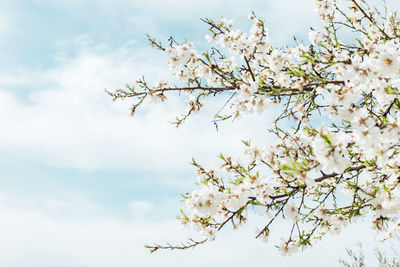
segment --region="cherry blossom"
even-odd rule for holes
[[[400,129],[399,125],[400,95],[400,21],[395,12],[382,13],[362,0],[315,0],[315,10],[325,26],[311,29],[308,41],[298,42],[294,47],[275,47],[271,45],[265,22],[253,13],[249,16],[251,27],[249,34],[234,28],[233,21],[225,18],[216,21],[204,19],[211,32],[205,37],[210,49],[200,54],[191,42],[179,43],[172,39],[167,47],[149,36],[150,44],[164,52],[171,72],[182,83],[174,85],[163,80],[152,86],[143,78],[135,85],[108,93],[115,99],[133,98],[132,114],[141,105],[151,102],[167,101],[167,94],[182,93],[188,105],[186,113],[176,119],[175,125],[179,126],[194,113],[205,109],[204,99],[216,97],[227,100],[214,117],[215,125],[229,119],[236,120],[256,113],[269,112],[277,115],[269,132],[277,141],[273,144],[256,145],[244,140],[244,158],[236,160],[227,155],[220,155],[220,168],[207,168],[193,160],[198,176],[198,188],[183,197],[187,208],[178,216],[181,223],[198,231],[205,239],[198,241],[191,240],[181,246],[147,246],[154,251],[161,248],[190,248],[214,239],[222,229],[231,226],[235,229],[247,222],[252,215],[261,214],[266,217],[266,223],[258,228],[255,237],[266,241],[273,232],[272,224],[285,220],[289,223],[288,236],[277,246],[284,256],[312,245],[326,233],[339,234],[344,227],[360,218],[370,219],[372,227],[382,234],[395,237],[400,235],[398,216],[400,212]],[[345,43],[343,34],[351,31],[353,40]]]

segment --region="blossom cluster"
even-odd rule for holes
[[[400,236],[400,227],[396,223],[400,210],[400,124],[399,120],[400,100],[400,22],[395,13],[381,13],[361,0],[316,0],[315,11],[324,23],[323,29],[310,29],[309,42],[302,42],[293,47],[276,48],[271,45],[264,22],[253,14],[249,16],[252,26],[249,34],[233,28],[233,22],[225,18],[218,21],[204,20],[210,27],[206,40],[212,46],[210,51],[200,54],[193,44],[172,42],[168,48],[149,37],[150,44],[165,52],[171,72],[186,86],[170,86],[165,82],[160,82],[154,87],[149,86],[145,80],[138,80],[139,90],[133,87],[110,93],[115,99],[129,97],[137,99],[133,111],[148,98],[166,100],[166,93],[185,92],[189,97],[187,113],[177,121],[177,127],[194,112],[203,109],[202,99],[208,97],[226,97],[224,115],[216,114],[216,118],[223,120],[268,111],[280,112],[270,133],[276,135],[277,143],[262,148],[244,141],[247,158],[244,162],[220,154],[221,167],[208,169],[193,161],[198,171],[198,188],[185,196],[186,210],[180,217],[181,223],[197,230],[208,240],[214,239],[218,231],[230,224],[235,228],[248,221],[251,209],[268,217],[268,222],[258,230],[256,237],[267,241],[274,223],[279,216],[290,222],[289,236],[277,246],[285,256],[310,245],[327,233],[339,233],[344,227],[360,218],[372,218],[371,224],[376,231],[387,232],[391,236]],[[350,33],[354,41],[345,43],[341,39],[342,35]],[[204,242],[195,242],[183,248],[191,247]]]

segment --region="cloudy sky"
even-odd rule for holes
[[[193,156],[200,162],[208,164],[215,162],[217,153],[241,154],[241,140],[250,138],[259,143],[268,142],[266,131],[270,119],[268,115],[221,124],[218,133],[211,122],[213,115],[218,109],[218,100],[177,130],[167,122],[186,109],[181,99],[173,98],[163,105],[149,105],[140,110],[133,119],[129,114],[130,100],[113,102],[103,90],[122,87],[143,75],[153,82],[170,78],[164,56],[148,46],[144,33],[150,33],[162,42],[173,36],[178,40],[186,38],[195,42],[198,48],[203,46],[207,27],[199,21],[201,17],[219,18],[223,16],[234,19],[236,26],[248,29],[247,15],[253,10],[266,20],[273,43],[277,45],[292,44],[292,35],[305,40],[309,27],[318,25],[318,18],[312,13],[313,1],[279,0],[256,1],[222,0],[62,0],[0,0],[0,147],[0,265],[9,267],[114,266],[267,266],[282,265],[337,266],[337,258],[344,255],[344,248],[353,246],[360,240],[370,249],[376,245],[368,225],[361,223],[350,227],[338,236],[329,236],[315,248],[288,258],[281,258],[274,246],[254,240],[254,226],[263,222],[263,218],[255,218],[253,224],[234,232],[228,230],[220,235],[216,241],[195,250],[150,254],[142,245],[153,242],[182,241],[195,233],[182,231],[175,219],[181,205],[180,194],[192,190],[196,179],[194,169],[188,164]],[[284,234],[278,225],[275,232]]]

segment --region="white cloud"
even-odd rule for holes
[[[337,258],[344,256],[344,247],[353,247],[358,240],[362,242],[367,254],[372,252],[375,245],[374,236],[369,229],[368,225],[361,223],[351,226],[338,236],[328,236],[314,248],[307,250],[292,257],[282,257],[273,245],[280,237],[288,234],[284,228],[285,224],[276,225],[274,232],[278,235],[269,243],[264,243],[254,239],[254,232],[252,227],[245,227],[236,231],[227,230],[222,232],[215,241],[192,250],[180,251],[160,251],[151,255],[142,245],[154,242],[169,242],[178,243],[186,239],[190,233],[182,230],[174,220],[140,220],[133,221],[119,219],[108,214],[94,203],[83,199],[79,201],[67,199],[27,199],[0,193],[0,213],[3,218],[0,222],[0,248],[2,252],[0,256],[0,265],[11,267],[38,266],[42,267],[81,266],[111,266],[115,267],[130,266],[168,267],[177,266],[230,266],[234,267],[245,266],[309,266],[337,266]],[[51,210],[45,207],[52,207],[54,200],[67,205],[59,205],[59,212],[69,214],[61,218]],[[87,217],[82,213],[75,211],[80,210],[92,213],[95,206],[96,216]],[[259,219],[252,223],[261,223],[265,220]]]
[[[129,203],[129,207],[131,211],[133,218],[140,220],[145,218],[153,209],[154,207],[152,203],[148,201],[138,200],[137,201],[133,201]]]
[[[62,62],[59,67],[43,72],[31,72],[7,74],[0,81],[0,123],[7,126],[5,130],[0,132],[0,151],[38,162],[59,166],[86,169],[116,169],[145,170],[184,170],[190,168],[188,162],[195,156],[208,162],[213,161],[218,153],[226,151],[237,152],[243,148],[239,141],[252,136],[262,141],[266,140],[266,124],[260,124],[260,118],[250,118],[234,123],[228,122],[220,126],[220,132],[217,133],[211,121],[219,106],[213,103],[206,107],[203,114],[198,115],[181,128],[176,130],[169,122],[186,109],[180,98],[171,97],[167,103],[160,105],[149,105],[138,111],[138,115],[132,119],[129,115],[130,99],[116,103],[102,90],[116,88],[139,77],[141,73],[147,73],[154,82],[158,79],[168,77],[168,71],[164,60],[149,54],[147,49],[133,52],[124,46],[115,52],[99,54],[86,47],[76,58]],[[11,89],[15,85],[27,87],[33,91],[26,90],[22,93]]]

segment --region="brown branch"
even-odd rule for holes
[[[150,253],[153,253],[160,249],[180,250],[188,249],[189,248],[193,248],[201,244],[205,243],[208,239],[209,238],[200,241],[196,241],[190,238],[187,242],[186,244],[178,245],[172,245],[168,243],[167,245],[160,245],[156,244],[152,245],[145,245],[146,248],[150,249]]]
[[[342,174],[336,173],[332,173],[330,174],[326,174],[316,179],[313,180],[316,182],[320,182],[326,179],[334,177],[339,175],[343,175]],[[348,171],[348,172],[353,171],[358,171],[367,167],[364,165],[360,165],[362,166],[354,167],[350,168]]]
[[[219,92],[233,90],[238,89],[235,87],[209,87],[197,86],[195,87],[173,87],[163,88],[152,90],[149,92],[153,91],[159,93],[163,93],[169,91],[185,91],[198,90],[214,92]],[[150,93],[148,92],[141,92],[139,93],[132,93],[132,96],[138,96]]]
[[[243,206],[237,210],[231,213],[233,214],[228,218],[219,226],[218,231],[228,222],[232,220],[233,220],[234,216],[238,214],[241,210],[245,209],[250,202],[247,202],[246,205]]]
[[[248,68],[248,70],[251,76],[253,81],[255,81],[255,78],[253,73],[249,64],[249,59],[248,61],[247,57],[244,57],[244,59]]]
[[[384,117],[385,117],[389,114],[391,109],[397,100],[397,98],[395,98],[390,104],[383,114],[381,115]]]
[[[257,239],[263,232],[267,231],[269,226],[282,211],[288,201],[290,197],[290,194],[287,199],[286,199],[284,204],[282,204],[282,205],[279,209],[275,214],[274,216],[263,229],[259,232],[255,238]]]
[[[377,24],[376,26],[377,22],[370,17],[365,11],[357,2],[356,0],[351,0],[356,6],[370,22],[375,25],[378,29],[386,38],[387,39],[391,39],[386,33],[386,32],[381,29]]]

